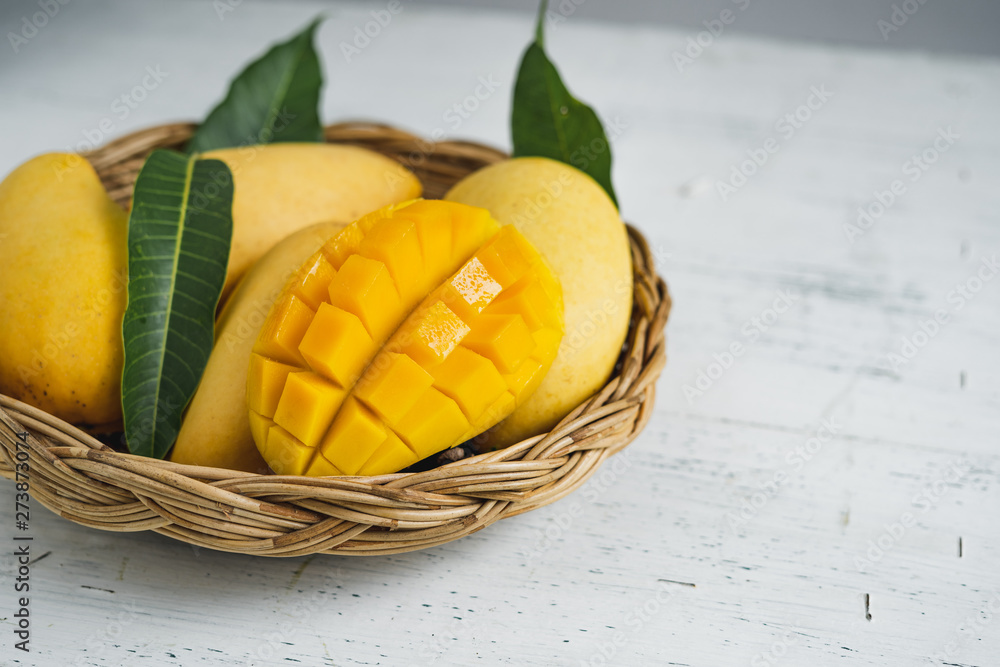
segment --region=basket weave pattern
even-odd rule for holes
[[[486,527],[496,521],[554,502],[583,485],[608,457],[626,447],[645,426],[653,409],[655,382],[665,363],[664,329],[671,305],[665,282],[657,276],[652,255],[643,235],[629,226],[634,272],[634,307],[628,339],[613,377],[601,391],[579,406],[549,433],[537,435],[509,448],[460,460],[428,471],[368,477],[316,478],[254,474],[179,464],[116,452],[78,429],[42,411],[0,394],[0,475],[13,479],[18,448],[29,453],[32,498],[71,521],[101,529],[122,532],[151,530],[194,545],[219,550],[269,556],[297,556],[316,552],[361,555],[398,553],[440,545]],[[422,180],[427,198],[438,198],[465,175],[508,156],[498,150],[468,142],[433,143],[387,126],[364,123],[346,123],[326,127],[325,138],[330,142],[363,146],[400,161]],[[151,149],[183,147],[195,129],[193,124],[172,124],[135,132],[86,155],[116,202],[127,205],[138,170]]]

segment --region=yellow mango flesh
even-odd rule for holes
[[[563,331],[561,287],[538,252],[512,227],[501,229],[485,210],[447,202],[419,201],[383,209],[358,220],[328,242],[304,266],[324,265],[309,289],[315,296],[327,290],[323,301],[310,300],[299,280],[288,283],[272,309],[253,350],[246,395],[254,439],[267,464],[280,475],[375,475],[396,472],[432,454],[465,441],[500,421],[535,391],[555,357]]]
[[[121,420],[120,388],[123,359],[121,329],[126,300],[127,272],[127,213],[110,199],[89,162],[72,154],[47,154],[35,158],[18,167],[0,183],[0,391],[73,423],[99,430],[114,430]]]
[[[170,454],[170,460],[177,463],[222,468],[264,474],[268,468],[257,449],[252,432],[254,425],[248,417],[246,395],[247,378],[264,386],[280,388],[292,367],[280,364],[262,364],[260,357],[251,358],[252,350],[268,312],[281,291],[281,285],[293,279],[307,299],[315,297],[312,283],[325,278],[325,266],[302,265],[326,241],[345,227],[338,223],[321,223],[296,232],[276,245],[255,263],[236,288],[216,322],[216,340],[198,388],[187,408],[177,440]],[[278,395],[260,395],[254,406],[258,412],[274,413]]]
[[[480,448],[504,447],[549,430],[566,414],[606,384],[622,348],[630,322],[632,291],[631,255],[626,229],[613,202],[593,179],[573,167],[545,158],[530,157],[502,161],[473,173],[454,186],[444,199],[487,209],[501,224],[516,227],[539,251],[561,283],[565,305],[565,333],[556,359],[536,392],[499,425],[476,440]],[[525,308],[532,318],[536,312],[528,305],[539,289],[525,286],[521,293],[511,297],[511,308]]]
[[[223,160],[231,170],[234,184],[233,217],[233,234],[227,276],[222,299],[226,298],[239,279],[256,260],[282,239],[301,229],[322,222],[336,222],[346,225],[367,212],[395,203],[418,197],[423,189],[419,180],[397,162],[377,153],[359,147],[319,143],[275,143],[264,145],[222,149],[206,152],[202,157]]]

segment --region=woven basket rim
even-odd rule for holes
[[[601,390],[578,406],[549,433],[536,435],[506,449],[473,456],[426,471],[366,477],[317,478],[258,474],[174,463],[114,451],[86,433],[48,413],[0,393],[0,477],[15,478],[18,451],[28,451],[31,463],[31,498],[75,523],[117,532],[154,531],[204,548],[267,556],[295,556],[316,553],[371,555],[397,553],[437,546],[479,530],[497,521],[552,503],[582,486],[607,458],[625,448],[644,429],[654,407],[655,383],[666,361],[664,328],[672,305],[664,280],[657,275],[653,256],[643,235],[629,224],[634,279],[633,318],[616,373]],[[411,169],[425,185],[425,197],[439,197],[463,175],[508,157],[503,151],[472,141],[432,142],[385,124],[359,121],[326,126],[325,141],[366,147],[391,157]],[[113,199],[127,204],[138,168],[153,147],[181,148],[197,126],[192,123],[172,123],[139,130],[82,155],[94,166]]]

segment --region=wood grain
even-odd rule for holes
[[[995,61],[800,45],[723,35],[682,74],[670,58],[694,34],[643,27],[588,24],[571,18],[548,35],[549,49],[575,93],[624,127],[615,141],[615,181],[626,219],[666,222],[642,229],[658,248],[676,303],[668,332],[670,363],[658,385],[658,410],[615,473],[555,504],[427,552],[365,559],[309,558],[276,561],[197,550],[155,535],[109,534],[75,526],[36,507],[32,514],[35,554],[52,553],[32,567],[33,654],[16,655],[5,638],[0,651],[5,664],[155,665],[594,664],[606,664],[753,665],[995,665],[1000,654],[1000,546],[997,429],[1000,404],[1000,280],[987,283],[909,363],[893,371],[881,362],[939,308],[951,308],[947,295],[999,249],[1000,65]],[[217,101],[230,75],[265,42],[290,34],[313,16],[318,4],[268,5],[244,2],[220,21],[210,3],[138,4],[105,1],[86,11],[72,4],[0,71],[5,96],[3,173],[37,152],[79,143],[151,63],[171,74],[125,121],[116,121],[115,134],[196,114]],[[325,119],[378,118],[428,136],[435,130],[504,146],[511,76],[532,27],[519,17],[426,10],[409,5],[351,64],[338,49],[368,17],[369,8],[336,6],[320,37],[329,78]],[[902,173],[903,162],[932,144],[939,127],[951,125],[962,137],[861,238],[849,243],[842,227]],[[716,194],[715,183],[776,131],[774,124],[824,82],[834,94],[727,203]],[[747,349],[705,394],[689,404],[682,389],[735,341]],[[454,130],[442,115],[492,72],[504,85]],[[772,304],[778,290],[796,290],[797,302],[753,342],[740,329]],[[907,511],[917,520],[877,561],[859,571],[855,560]],[[746,523],[731,527],[730,518],[781,470],[789,476]],[[813,437],[824,418],[841,426],[799,470],[786,457]],[[10,556],[4,558],[0,617],[9,629],[13,607]],[[954,463],[970,463],[966,475],[938,486]],[[2,484],[0,502],[13,507],[13,488]],[[181,26],[191,50],[175,49]],[[0,538],[9,542],[14,527],[5,519]],[[917,495],[936,497],[926,512]]]

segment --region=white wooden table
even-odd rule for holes
[[[638,440],[586,488],[559,503],[433,550],[394,557],[262,559],[199,550],[156,535],[103,533],[71,524],[37,508],[31,516],[36,561],[31,570],[32,653],[13,651],[15,560],[0,557],[0,663],[20,665],[506,665],[1000,665],[1000,281],[989,267],[1000,252],[1000,62],[770,42],[723,34],[680,72],[672,57],[694,34],[658,29],[590,24],[571,18],[549,34],[549,48],[573,90],[616,125],[615,178],[623,212],[653,240],[676,303],[668,328],[669,356],[653,421]],[[17,51],[0,45],[0,173],[33,155],[168,121],[201,117],[221,96],[229,77],[268,43],[292,33],[318,12],[319,4],[101,2],[68,4]],[[429,135],[435,130],[505,146],[513,71],[532,30],[528,17],[432,10],[407,4],[350,64],[340,52],[372,7],[334,6],[320,34],[327,77],[325,119],[381,119]],[[491,75],[500,86],[457,126],[444,115]],[[12,551],[14,485],[0,484],[2,552]],[[747,157],[767,158],[736,192],[719,193]],[[15,28],[36,5],[22,1],[23,11],[7,10]],[[859,206],[875,215],[854,235]],[[893,191],[894,200],[880,212],[875,192]],[[911,161],[925,152],[926,171]]]

